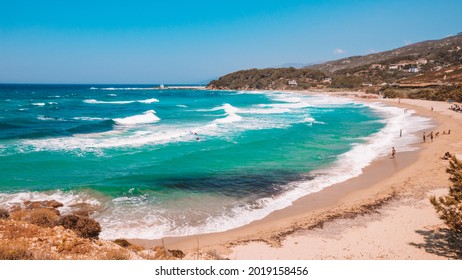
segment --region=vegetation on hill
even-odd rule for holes
[[[214,89],[252,90],[253,89],[287,89],[285,88],[306,89],[312,87],[322,82],[327,76],[319,70],[305,69],[297,69],[292,67],[290,68],[278,68],[256,69],[243,70],[228,74],[220,78],[209,83],[208,87]]]
[[[405,88],[389,87],[385,87],[382,92],[382,95],[387,98],[401,98],[420,99],[438,101],[449,101],[462,102],[462,85],[458,85],[456,86],[442,86],[423,88]]]
[[[462,90],[460,86],[462,82],[462,34],[438,40],[425,41],[389,51],[362,56],[351,57],[310,66],[301,69],[289,68],[276,68],[243,70],[228,74],[209,83],[208,88],[213,89],[252,90],[294,90],[320,88],[352,89],[365,91],[371,93],[382,94],[387,97],[404,97],[437,100],[449,100],[462,101]]]

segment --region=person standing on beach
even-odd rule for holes
[[[432,143],[433,141],[433,130],[430,134],[430,137]]]
[[[424,131],[423,133],[423,143],[427,142],[426,141],[426,136]]]
[[[396,151],[394,147],[392,147],[392,159],[396,158],[395,157]]]
[[[400,129],[400,137],[402,137],[402,129]]]

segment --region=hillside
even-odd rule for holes
[[[306,67],[301,69],[289,68],[275,68],[243,70],[228,74],[209,83],[208,88],[215,89],[250,90],[256,89],[283,90],[291,89],[295,90],[315,88],[343,88],[361,90],[373,93],[390,92],[389,87],[396,89],[393,94],[407,96],[406,91],[410,89],[449,87],[456,90],[456,100],[462,100],[462,32],[457,35],[437,40],[431,40],[417,43],[392,50],[363,56],[356,56]]]
[[[420,64],[425,60],[417,61],[420,59],[426,59],[428,63],[432,64],[435,66],[440,65],[442,66],[448,64],[461,63],[462,55],[460,51],[462,47],[462,34],[460,33],[457,35],[438,40],[429,40],[409,45],[388,51],[361,56],[355,56],[306,67],[313,69],[318,69],[327,73],[334,73],[340,70],[349,69],[360,68],[365,66],[369,66],[373,64],[379,64],[387,65],[398,64],[403,61],[413,62],[415,65]]]
[[[228,74],[222,77],[217,80],[211,81],[207,87],[213,89],[224,89],[247,90],[258,89],[256,90],[269,89],[279,89],[296,88],[307,89],[311,87],[315,87],[328,77],[325,74],[318,70],[306,69],[308,68],[298,69],[292,67],[290,68],[278,68],[256,69],[243,70]]]

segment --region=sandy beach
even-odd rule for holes
[[[263,219],[242,227],[224,232],[158,240],[133,240],[134,243],[147,247],[163,244],[170,249],[180,249],[186,252],[189,259],[201,259],[209,257],[235,259],[425,259],[444,259],[457,258],[456,253],[449,247],[445,245],[446,232],[429,201],[431,195],[440,195],[446,192],[449,185],[448,177],[445,170],[449,162],[440,158],[446,151],[462,156],[462,114],[449,110],[449,104],[445,102],[401,99],[402,100],[381,99],[372,101],[416,111],[418,115],[429,117],[434,120],[435,126],[431,131],[440,132],[440,136],[433,140],[418,144],[419,149],[414,152],[397,152],[395,159],[388,157],[380,158],[364,169],[362,175],[299,199],[292,206],[272,213]],[[357,94],[348,93],[348,97],[362,97]],[[451,130],[451,135],[443,135],[443,131]]]

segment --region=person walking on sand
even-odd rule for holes
[[[427,142],[426,141],[426,136],[424,131],[423,133],[423,143]]]
[[[395,157],[396,151],[394,147],[392,147],[392,159],[396,158]]]
[[[433,130],[430,134],[431,143],[432,141],[433,143],[433,138],[434,138],[433,134]]]

